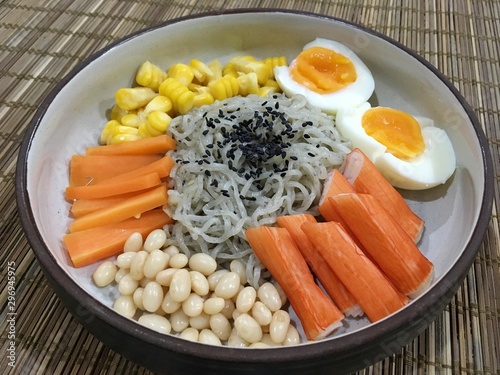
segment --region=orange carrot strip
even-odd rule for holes
[[[294,215],[288,215],[276,218],[278,226],[287,229],[295,241],[305,260],[321,283],[327,293],[336,305],[345,315],[358,316],[362,314],[362,311],[352,295],[341,282],[331,268],[327,264],[319,251],[315,249],[312,243],[301,228],[302,224],[307,222],[312,223],[317,223],[315,217],[309,214],[298,214]]]
[[[161,209],[156,209],[143,213],[139,219],[131,218],[115,224],[110,224],[65,235],[63,239],[69,254],[72,262],[75,267],[82,267],[90,264],[102,259],[115,255],[123,251],[123,247],[127,238],[134,232],[140,232],[144,238],[152,231],[172,223],[172,219]]]
[[[329,198],[333,201],[344,220],[362,244],[365,250],[375,261],[391,282],[405,295],[414,298],[421,294],[429,285],[433,277],[433,265],[420,251],[413,241],[394,218],[382,205],[376,198],[368,194],[342,194]]]
[[[77,218],[98,210],[109,207],[116,204],[127,200],[135,196],[140,193],[148,191],[148,189],[142,191],[123,194],[118,195],[110,197],[101,198],[93,199],[78,199],[73,202],[70,210],[74,218]]]
[[[346,178],[358,193],[364,193],[373,195],[397,220],[415,243],[419,241],[424,227],[424,221],[413,212],[407,204],[402,196],[383,176],[376,167],[366,156],[360,149],[354,149],[347,155],[345,167],[343,173]]]
[[[165,134],[158,136],[127,142],[109,145],[87,147],[86,151],[86,155],[135,155],[158,154],[165,154],[166,152],[174,149],[176,145],[176,140]]]
[[[168,176],[175,163],[173,159],[169,156],[165,156],[160,159],[148,164],[130,171],[102,180],[97,183],[101,184],[105,184],[114,183],[119,181],[132,179],[138,177],[153,173],[157,173],[160,178],[164,178]]]
[[[119,222],[129,218],[166,204],[168,200],[167,189],[164,183],[156,188],[138,195],[132,198],[113,206],[96,211],[76,219],[69,225],[69,231],[74,232]]]
[[[313,277],[305,261],[291,236],[285,228],[260,226],[247,229],[246,236],[256,255],[267,268],[285,292],[290,303],[300,320],[308,340],[316,340],[326,336],[342,325],[343,315],[329,298],[325,295],[314,281]]]
[[[97,184],[93,184],[85,186],[71,186],[67,187],[65,192],[67,200],[76,199],[94,199],[107,197],[144,190],[161,184],[162,182],[157,173],[151,173],[145,175],[136,177],[131,179],[122,179],[115,182],[106,183],[102,182]]]
[[[352,294],[370,320],[375,322],[402,308],[408,300],[405,296],[398,292],[384,276],[380,270],[364,254],[340,224],[336,222],[325,222],[323,223],[304,223],[301,227],[311,241],[341,281]]]
[[[99,156],[73,155],[70,164],[69,186],[84,186],[90,183],[96,183],[101,180],[115,176],[124,173],[151,163],[162,158],[160,155],[114,156]]]

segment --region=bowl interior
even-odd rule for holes
[[[429,117],[435,120],[436,125],[445,129],[452,141],[457,156],[457,171],[447,184],[425,191],[403,193],[411,206],[427,223],[419,248],[435,264],[434,286],[449,272],[468,244],[480,214],[485,182],[482,149],[469,114],[455,94],[440,77],[421,60],[390,41],[346,23],[320,17],[279,12],[245,13],[238,14],[221,14],[169,23],[135,35],[100,53],[81,66],[59,85],[60,89],[48,98],[39,112],[39,121],[32,138],[27,159],[27,192],[34,221],[47,248],[34,251],[49,251],[59,267],[87,293],[106,306],[111,306],[118,293],[115,287],[100,289],[94,286],[90,276],[97,265],[76,269],[72,267],[61,240],[71,220],[68,213],[70,206],[63,198],[68,179],[68,163],[72,154],[84,152],[85,147],[95,145],[106,120],[107,113],[114,103],[114,93],[118,88],[131,86],[137,68],[143,61],[148,60],[166,69],[173,63],[182,62],[187,63],[193,58],[208,62],[216,58],[225,63],[232,55],[249,54],[258,58],[285,55],[289,62],[301,51],[303,45],[318,37],[336,40],[353,49],[370,69],[376,82],[372,103],[401,109],[416,115]],[[348,326],[334,336],[345,335],[368,326],[366,319],[348,319]],[[410,303],[404,310],[411,309]]]

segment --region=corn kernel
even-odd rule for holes
[[[223,74],[222,73],[222,66],[219,60],[212,60],[208,65],[209,68],[212,73],[212,74],[209,79],[209,81],[217,80],[218,79],[222,78]]]
[[[148,115],[146,125],[148,129],[151,136],[155,136],[163,134],[166,130],[172,119],[169,115],[163,112],[159,111],[154,111]]]
[[[194,98],[194,107],[200,107],[204,105],[208,105],[213,104],[215,100],[212,94],[210,93],[199,93],[201,94],[196,94]]]
[[[256,61],[253,57],[249,56],[238,56],[231,59],[231,63],[235,64],[236,69],[240,72],[246,73],[255,72],[257,75],[259,84],[261,85],[265,83],[270,77],[271,73],[271,68],[262,61]]]
[[[178,63],[169,68],[168,73],[168,77],[170,77],[174,78],[179,81],[179,82],[185,86],[188,86],[192,81],[194,77],[194,73],[192,68],[186,64]]]
[[[184,114],[193,108],[194,102],[194,98],[195,94],[177,80],[173,78],[169,77],[160,85],[159,90],[160,94],[169,98],[172,102],[173,109],[180,114]]]
[[[172,109],[172,101],[167,97],[162,95],[158,95],[149,102],[144,109],[144,114],[146,117],[151,113],[155,111],[159,111],[167,113],[168,112]]]
[[[239,88],[238,94],[244,96],[251,94],[258,94],[259,90],[259,86],[258,81],[257,74],[253,72],[245,74],[241,73],[237,79],[238,80]]]
[[[137,134],[116,134],[111,140],[109,144],[114,144],[127,142],[139,140],[140,138],[141,137]]]
[[[132,112],[130,111],[128,111],[121,108],[119,106],[115,104],[112,108],[110,114],[110,119],[113,120],[120,122],[122,117]]]
[[[124,116],[123,116],[121,120],[121,124],[128,127],[138,128],[144,121],[142,117],[137,114],[131,113],[128,114]]]
[[[120,123],[116,120],[109,120],[105,125],[101,133],[99,142],[103,145],[108,144],[108,139],[111,140],[113,133],[115,127],[120,125]]]
[[[142,107],[149,103],[157,94],[156,92],[149,88],[145,87],[134,87],[132,88],[121,88],[116,91],[115,96],[115,100],[117,105],[121,108],[127,110],[134,110]]]
[[[238,76],[238,72],[234,63],[230,62],[228,62],[224,67],[222,72],[223,76],[229,75],[234,77],[237,78]]]
[[[218,80],[214,81],[209,84],[209,87],[213,96],[217,100],[223,100],[238,95],[239,86],[238,83],[238,79],[234,77],[230,76],[224,76]]]
[[[285,56],[280,56],[278,57],[269,57],[264,60],[264,63],[269,67],[271,74],[270,73],[270,78],[274,78],[274,68],[278,66],[286,66],[287,64],[287,60]]]
[[[136,82],[140,85],[151,89],[157,91],[159,86],[163,80],[167,78],[167,74],[162,69],[148,61],[144,61],[138,69],[136,76]]]
[[[201,61],[197,59],[192,59],[190,62],[189,66],[192,67],[194,75],[198,82],[202,83],[209,79],[213,76],[213,73],[207,65]]]

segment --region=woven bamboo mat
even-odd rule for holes
[[[2,310],[0,317],[0,371],[24,374],[66,374],[70,373],[145,374],[151,373],[125,359],[96,340],[72,318],[48,285],[24,236],[16,210],[14,178],[17,154],[25,129],[45,93],[78,63],[97,50],[130,33],[172,18],[224,8],[275,7],[309,11],[342,18],[370,27],[403,43],[431,62],[452,81],[477,113],[489,141],[494,161],[496,181],[495,201],[489,229],[475,261],[465,281],[439,318],[422,334],[398,353],[364,370],[359,374],[500,374],[500,239],[498,212],[500,208],[500,139],[500,2],[483,0],[446,1],[442,0],[373,0],[369,1],[283,0],[240,0],[226,1],[196,0],[169,1],[151,0],[9,0],[0,2],[0,266],[0,303]],[[16,364],[14,368],[8,366],[7,303],[7,277],[9,264],[15,265],[16,285]]]

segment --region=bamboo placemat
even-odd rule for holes
[[[149,0],[128,1],[106,0],[0,0],[0,263],[1,267],[0,292],[1,316],[0,369],[3,373],[32,374],[104,373],[109,374],[151,373],[102,345],[78,324],[62,305],[48,285],[24,236],[16,210],[14,178],[17,153],[26,127],[45,94],[73,67],[92,53],[130,33],[172,18],[224,8],[283,8],[314,12],[346,19],[374,29],[410,47],[442,71],[462,93],[478,115],[489,141],[494,163],[496,181],[495,200],[489,229],[475,261],[465,281],[439,318],[422,334],[398,353],[366,369],[358,374],[500,374],[500,256],[498,211],[500,207],[499,155],[500,111],[500,2],[483,0],[427,0],[324,1],[320,0],[239,0],[227,1],[193,0],[171,1]],[[16,353],[15,367],[9,366],[8,305],[7,282],[10,264],[15,270],[16,323],[15,327]]]

